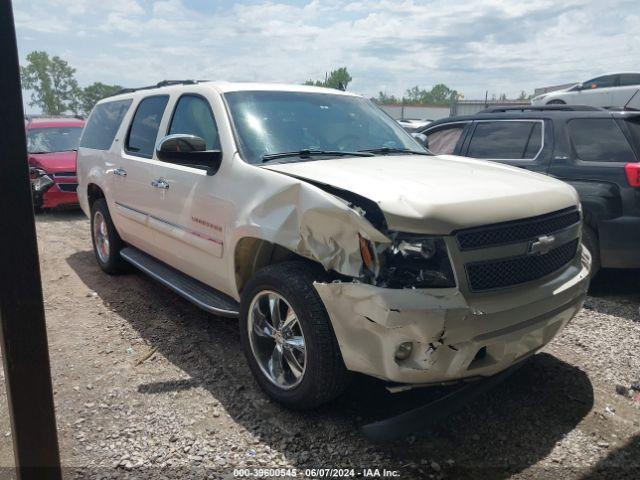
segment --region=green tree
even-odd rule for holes
[[[75,69],[64,60],[57,56],[50,57],[45,51],[33,51],[27,55],[27,66],[20,66],[22,88],[32,91],[29,106],[39,106],[46,115],[58,115],[70,112],[77,114],[79,109],[79,95],[80,91],[75,76]]]
[[[93,84],[83,88],[80,94],[80,106],[83,114],[88,115],[94,106],[99,100],[116,94],[123,88],[118,85],[109,85],[98,82],[94,82]]]
[[[525,100],[529,100],[531,99],[531,95],[527,94],[527,92],[523,91],[522,90],[518,98],[516,99],[524,101]]]
[[[423,103],[422,100],[426,93],[426,91],[421,89],[417,86],[415,86],[406,90],[404,98],[405,102],[411,104],[416,104]]]
[[[458,98],[459,96],[458,92],[449,88],[444,84],[440,83],[431,88],[431,90],[422,89],[418,86],[414,86],[406,91],[405,96],[406,103],[413,104],[448,105],[452,98]]]
[[[352,79],[346,67],[342,67],[332,71],[326,75],[324,81],[308,79],[304,84],[307,85],[332,88],[345,91]]]
[[[371,100],[372,100],[379,104],[383,104],[389,105],[398,104],[401,102],[394,95],[390,95],[384,92],[380,91],[377,97],[372,97]]]
[[[425,99],[425,103],[440,105],[444,105],[449,104],[453,95],[457,97],[457,92],[451,89],[444,84],[441,83],[434,86],[427,94]]]

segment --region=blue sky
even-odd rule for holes
[[[44,50],[64,58],[76,68],[78,81],[82,86],[98,81],[129,86],[148,85],[163,79],[191,78],[299,83],[309,78],[321,78],[333,68],[347,66],[354,80],[349,89],[372,97],[379,91],[399,95],[414,85],[429,87],[441,82],[463,93],[466,98],[484,98],[484,92],[517,96],[522,89],[530,93],[536,87],[583,80],[608,71],[640,71],[640,11],[637,0],[508,1],[504,0],[426,1],[361,1],[319,0],[307,1],[257,0],[238,2],[195,0],[13,0],[21,60],[32,50]]]

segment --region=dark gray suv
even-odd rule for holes
[[[593,270],[603,267],[614,268],[640,268],[640,111],[612,111],[595,107],[563,106],[492,108],[474,115],[451,117],[434,122],[418,131],[428,136],[429,149],[438,155],[451,154],[499,162],[559,178],[574,186],[579,193],[584,213],[584,241],[593,253]]]

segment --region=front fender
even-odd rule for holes
[[[346,202],[302,180],[266,170],[265,174],[277,179],[277,187],[264,194],[254,196],[246,209],[239,217],[233,231],[232,250],[233,252],[242,238],[251,237],[266,241],[285,248],[303,257],[320,263],[327,271],[331,270],[350,277],[359,277],[362,265],[358,234],[376,243],[390,243],[390,239],[374,227],[364,216],[362,212],[353,208]]]

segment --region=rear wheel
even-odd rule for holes
[[[261,388],[274,400],[291,408],[300,409],[312,408],[333,399],[343,391],[348,382],[349,374],[344,365],[329,317],[312,283],[325,277],[324,271],[311,264],[295,261],[268,266],[257,272],[244,289],[241,300],[240,317],[240,332],[244,352],[251,370]]]
[[[118,234],[113,223],[109,213],[106,201],[103,197],[95,201],[91,206],[91,230],[93,247],[96,259],[102,270],[109,274],[116,274],[127,270],[127,265],[124,260],[120,257],[120,250],[124,247],[124,243]]]

